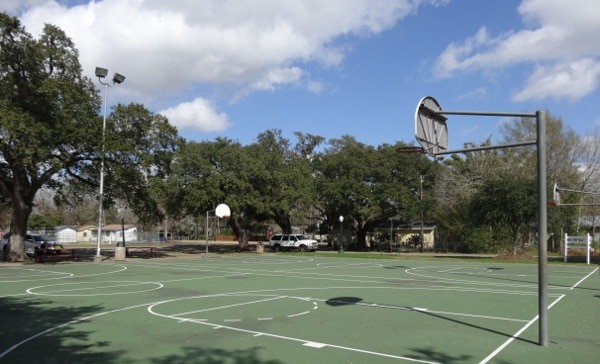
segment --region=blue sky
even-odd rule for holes
[[[28,31],[37,37],[44,23],[56,24],[75,41],[85,73],[92,78],[96,65],[127,76],[125,83],[110,89],[109,104],[139,102],[154,112],[165,114],[187,140],[201,141],[223,136],[249,145],[259,133],[276,128],[293,141],[293,131],[320,135],[328,139],[351,135],[361,142],[375,146],[385,143],[414,142],[414,111],[423,96],[434,96],[445,110],[532,112],[544,108],[582,136],[590,134],[600,127],[600,43],[595,39],[600,32],[600,8],[595,0],[349,0],[243,0],[231,1],[209,0],[122,0],[84,1],[2,0],[0,10],[19,17]],[[458,148],[465,142],[481,142],[490,136],[497,136],[501,118],[451,116],[448,122],[450,149]]]

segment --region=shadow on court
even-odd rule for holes
[[[425,310],[413,308],[415,307],[401,306],[379,305],[373,303],[363,302],[363,299],[358,297],[335,297],[327,300],[326,304],[333,307],[336,307],[360,304],[374,308],[391,309],[400,309],[415,312],[451,322],[463,326],[485,331],[486,332],[503,336],[507,338],[511,338],[514,335],[499,331],[486,327],[470,323]],[[536,342],[518,337],[516,337],[515,340],[533,344],[537,344]]]
[[[53,362],[61,358],[67,362],[93,363],[110,362],[120,355],[118,351],[89,352],[94,347],[108,347],[111,343],[103,342],[95,342],[89,338],[92,333],[88,331],[75,330],[73,325],[62,325],[67,322],[88,317],[103,310],[102,306],[98,305],[79,307],[47,307],[49,301],[42,299],[0,298],[0,320],[2,327],[0,334],[0,361],[16,363],[30,363]],[[11,350],[15,347],[5,345],[14,345],[27,339],[35,338],[36,346],[30,350]]]

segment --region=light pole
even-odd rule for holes
[[[343,233],[343,225],[344,217],[341,215],[340,214],[339,220],[340,224],[339,235],[338,241],[339,239],[339,250],[338,252],[339,254],[344,253]]]
[[[121,83],[125,80],[125,76],[118,73],[113,74],[112,85],[102,80],[108,75],[108,70],[100,67],[96,67],[95,74],[98,78],[100,83],[105,86],[104,102],[103,109],[102,141],[101,152],[100,180],[99,195],[99,210],[98,225],[97,250],[95,260],[101,260],[101,251],[102,231],[103,209],[104,171],[105,147],[105,138],[106,126],[107,108],[108,88]]]

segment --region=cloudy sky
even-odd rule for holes
[[[329,139],[349,135],[372,146],[399,141],[414,142],[414,111],[421,97],[434,96],[445,110],[528,112],[545,109],[583,136],[600,127],[600,41],[600,8],[596,0],[339,0],[55,0],[1,0],[0,10],[20,18],[27,31],[37,37],[46,22],[59,26],[76,44],[85,73],[93,78],[96,65],[127,76],[125,82],[109,90],[109,104],[142,102],[149,110],[165,114],[187,140],[211,140],[220,135],[249,145],[260,132],[278,128],[291,140],[295,131],[323,136]],[[480,142],[497,133],[501,118],[451,116],[448,121],[450,148],[458,148],[465,142]]]

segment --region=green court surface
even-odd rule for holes
[[[597,363],[600,359],[600,275],[596,265],[570,264],[550,264],[548,270],[548,346],[538,346],[538,304],[537,265],[459,261],[338,258],[307,254],[256,254],[249,253],[207,257],[181,258],[130,259],[122,262],[4,265],[0,267],[0,362],[13,363],[526,363]]]

